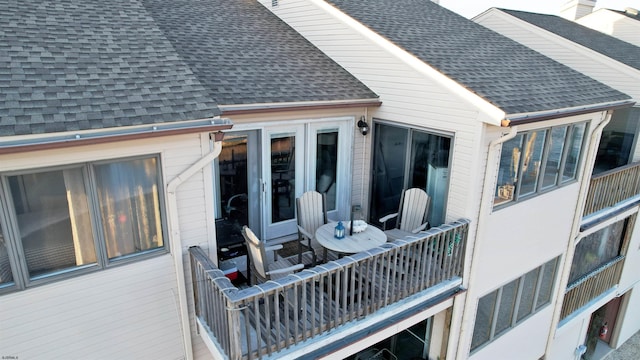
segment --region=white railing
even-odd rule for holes
[[[212,338],[230,359],[252,359],[273,354],[349,322],[355,321],[409,296],[420,292],[449,279],[462,276],[468,228],[468,220],[462,220],[431,229],[412,238],[395,241],[369,251],[352,255],[302,271],[284,278],[240,290],[235,288],[199,247],[191,247],[190,254],[196,315],[208,329]]]

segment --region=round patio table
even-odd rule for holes
[[[327,249],[340,253],[347,254],[351,254],[368,250],[374,248],[383,244],[387,241],[387,237],[383,231],[369,224],[364,231],[350,235],[347,227],[345,230],[345,237],[341,239],[334,238],[334,230],[337,223],[328,223],[319,227],[316,232],[316,239],[320,245]]]

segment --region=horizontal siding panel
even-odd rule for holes
[[[4,354],[14,354],[26,359],[82,358],[105,359],[120,355],[129,358],[177,358],[183,355],[175,295],[175,274],[173,270],[171,256],[167,255],[103,271],[68,280],[23,291],[2,297],[3,305],[0,310],[1,329],[0,346]]]

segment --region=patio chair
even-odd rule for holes
[[[308,263],[309,259],[303,259],[303,247],[310,250],[312,258],[310,262],[313,267],[317,264],[319,255],[324,261],[324,255],[327,251],[315,240],[315,233],[318,228],[328,222],[326,206],[326,196],[316,191],[306,191],[303,195],[296,199],[298,231],[299,235],[299,263]]]
[[[388,242],[410,235],[414,235],[421,231],[425,230],[428,225],[427,218],[430,201],[430,197],[424,190],[417,188],[403,190],[401,197],[398,212],[387,215],[378,220],[383,224],[383,229],[388,238]],[[396,224],[394,228],[389,230],[386,229],[386,223],[390,220],[395,218]]]
[[[255,283],[254,279],[263,282],[284,277],[304,268],[304,264],[293,264],[286,259],[278,258],[276,251],[283,247],[281,244],[266,246],[264,242],[257,238],[253,231],[245,225],[242,229],[242,234],[245,239],[247,246],[252,270],[251,275],[252,279],[251,284]],[[274,261],[270,261],[268,254],[269,251],[274,251],[273,257]]]

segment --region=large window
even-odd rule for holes
[[[438,226],[445,222],[445,208],[448,192],[449,162],[451,143],[451,138],[414,129],[379,123],[375,123],[374,144],[374,152],[370,216],[371,222],[378,223],[378,218],[398,211],[399,202],[403,189],[415,187],[425,190],[431,198],[430,207],[427,220],[430,226]]]
[[[479,299],[471,347],[471,352],[486,344],[515,326],[551,302],[551,295],[556,275],[558,258],[556,258],[530,271],[524,275],[495,290]]]
[[[625,219],[610,225],[589,235],[580,240],[576,246],[569,279],[569,284],[573,283],[583,276],[587,275],[613,259],[620,255],[625,236],[625,230],[629,219]]]
[[[4,191],[7,204],[1,207],[6,210],[5,218],[12,219],[15,231],[5,239],[0,230],[0,284],[10,282],[19,274],[6,275],[10,260],[16,269],[20,269],[21,286],[26,286],[32,282],[87,268],[102,268],[116,261],[137,255],[165,249],[161,217],[162,209],[159,158],[150,157],[72,166],[56,169],[7,175],[3,177]],[[11,242],[15,250],[13,257],[7,253],[7,241]]]
[[[503,144],[495,196],[494,205],[499,205],[528,198],[536,194],[559,186],[576,178],[587,123],[579,123],[517,133],[515,137]]]

